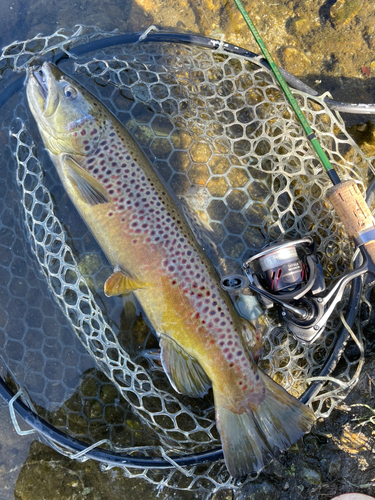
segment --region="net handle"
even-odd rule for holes
[[[375,266],[375,233],[374,220],[372,214],[357,185],[354,180],[346,180],[330,188],[327,192],[327,197],[343,224],[349,236],[353,238],[358,245],[363,244],[369,257]]]

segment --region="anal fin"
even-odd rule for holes
[[[172,339],[162,334],[160,339],[161,351],[161,361],[165,371],[172,385],[177,392],[194,397],[203,397],[211,386],[211,382],[198,361],[187,353],[179,344]]]

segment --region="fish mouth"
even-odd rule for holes
[[[47,79],[45,73],[42,68],[43,67],[33,67],[35,68],[31,68],[31,73],[34,77],[39,85],[39,90],[42,96],[46,101],[48,96],[48,92]]]
[[[44,105],[42,110],[43,114],[46,118],[50,117],[55,111],[59,102],[59,96],[58,92],[53,92],[53,81],[54,81],[51,69],[49,64],[46,62],[41,66],[34,66],[29,69],[29,76],[33,78],[39,94],[43,101]]]

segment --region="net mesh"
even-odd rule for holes
[[[103,254],[78,216],[62,188],[35,129],[23,90],[4,104],[0,138],[5,148],[0,162],[0,298],[1,302],[0,329],[1,359],[14,384],[22,388],[27,403],[52,424],[91,445],[104,440],[102,446],[140,456],[177,456],[210,449],[220,445],[214,422],[214,410],[211,398],[194,399],[175,394],[153,352],[159,346],[137,304],[103,296],[103,283],[111,272]],[[269,70],[262,66],[260,58],[244,58],[229,53],[223,44],[216,50],[173,43],[149,43],[145,42],[114,47],[61,62],[61,68],[79,80],[111,110],[133,135],[189,220],[199,240],[206,237],[205,228],[210,227],[210,257],[220,275],[241,271],[241,263],[257,252],[264,243],[282,237],[294,239],[310,235],[315,239],[328,284],[349,267],[353,247],[324,197],[330,185],[326,175],[312,153],[301,128]],[[291,393],[299,397],[330,354],[340,327],[339,313],[345,302],[330,319],[324,334],[310,347],[297,342],[284,328],[272,328],[278,321],[270,314],[264,337],[260,366]],[[363,193],[371,164],[348,135],[340,117],[327,109],[323,97],[313,98],[298,91],[293,92],[341,179],[354,179]],[[68,51],[70,47],[114,34],[80,27],[9,45],[0,56],[1,90],[34,60],[48,57],[51,52]],[[229,484],[236,489],[222,461],[213,464],[163,470],[122,468],[129,477],[142,477],[154,483],[180,489],[214,491]],[[317,417],[327,417],[357,379],[361,364],[358,352],[345,350],[334,375],[340,383],[329,381],[311,403]],[[9,123],[12,134],[8,143]],[[69,450],[57,449],[69,455]]]

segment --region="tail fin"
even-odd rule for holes
[[[232,477],[241,477],[260,470],[279,453],[287,449],[304,434],[309,431],[315,420],[315,416],[309,408],[292,396],[265,374],[259,370],[257,371],[266,388],[266,395],[261,404],[254,409],[241,413],[234,413],[220,403],[225,403],[225,394],[216,395],[214,389],[217,427],[221,437],[226,465]]]

